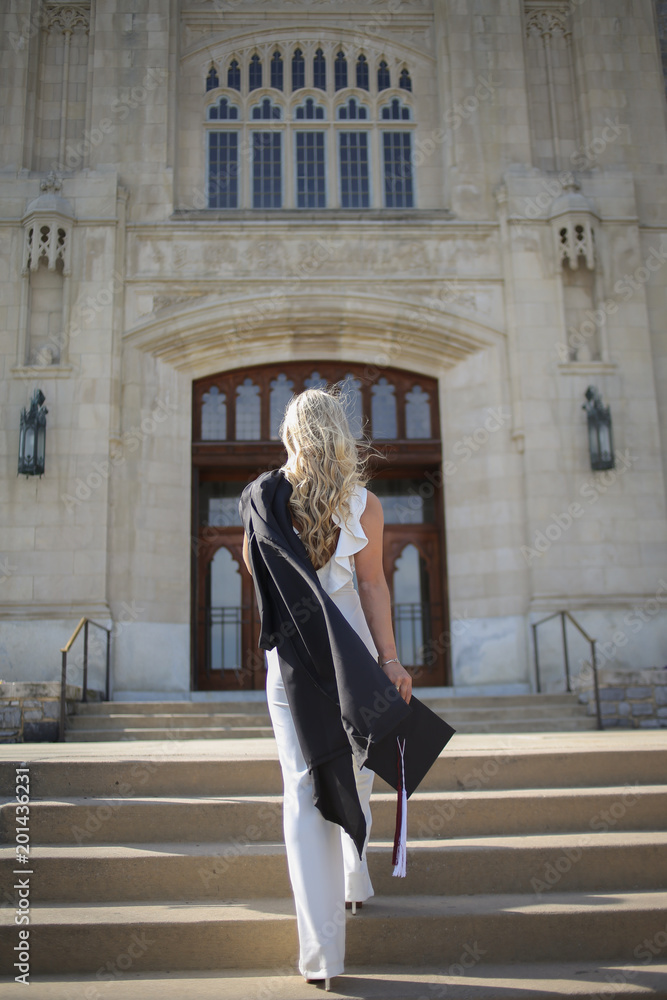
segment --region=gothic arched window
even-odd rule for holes
[[[294,91],[305,87],[305,61],[301,49],[297,48],[294,52],[292,60],[292,90]]]
[[[236,440],[259,440],[261,436],[260,428],[261,410],[260,387],[252,382],[251,378],[246,378],[243,383],[237,386],[236,413]]]
[[[326,90],[326,60],[322,49],[318,48],[315,54],[313,62],[313,86],[318,89]]]
[[[221,393],[217,386],[211,386],[208,392],[202,397],[201,418],[201,440],[225,440],[227,436],[227,418],[226,397],[225,393]]]
[[[313,98],[308,98],[295,109],[295,120],[324,120],[325,116],[325,111],[323,106],[316,104]]]
[[[430,396],[420,386],[415,385],[405,397],[406,439],[431,439],[431,419]]]
[[[271,61],[271,87],[281,90],[283,89],[283,60],[279,51],[275,51]]]
[[[250,60],[248,77],[249,83],[249,90],[251,91],[262,87],[262,64],[259,55],[254,54]]]
[[[397,437],[397,409],[394,385],[388,382],[385,377],[381,377],[376,384],[372,386],[371,416],[372,424],[373,439],[393,439]]]
[[[386,61],[381,61],[378,67],[377,73],[378,89],[379,92],[390,87],[390,73]]]
[[[216,68],[212,65],[208,73],[206,80],[206,92],[219,87],[219,79],[218,74]]]
[[[343,52],[339,51],[336,56],[334,63],[334,86],[336,91],[346,88],[348,85],[348,72],[347,61]]]
[[[412,92],[412,83],[410,75],[408,69],[402,69],[399,80],[399,88]]]
[[[253,120],[262,120],[275,119],[280,120],[282,117],[282,109],[273,103],[270,98],[264,98],[261,102],[253,107],[251,111],[251,116]]]
[[[360,54],[357,61],[356,68],[356,86],[360,89],[369,90],[369,69],[366,57],[362,54]]]
[[[239,120],[239,111],[237,107],[229,102],[228,99],[223,97],[219,101],[216,105],[209,106],[208,120]]]
[[[238,61],[232,60],[229,66],[227,74],[227,88],[232,89],[239,91],[241,90],[241,73]]]

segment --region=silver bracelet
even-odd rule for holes
[[[397,658],[392,658],[384,662],[380,665],[383,666],[392,662],[399,662],[400,664],[400,660]]]

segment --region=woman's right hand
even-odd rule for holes
[[[409,704],[412,693],[412,677],[404,667],[399,662],[393,661],[382,666],[383,671],[394,685],[403,699]]]

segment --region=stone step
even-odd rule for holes
[[[199,726],[221,727],[234,726],[246,727],[271,725],[268,712],[181,712],[177,710],[151,713],[127,712],[116,709],[104,714],[97,713],[93,715],[78,713],[69,717],[67,724],[70,730],[85,728],[172,728],[178,726],[189,729]],[[545,719],[553,722],[573,718],[587,718],[585,706],[574,702],[563,706],[535,705],[522,707],[504,706],[490,713],[488,709],[480,707],[463,707],[455,706],[450,709],[437,708],[437,713],[454,725],[465,722],[490,721],[529,721]]]
[[[601,830],[660,830],[665,820],[665,785],[572,789],[515,789],[510,796],[503,790],[455,792],[415,792],[408,802],[408,837],[422,839],[499,835],[586,832]],[[166,829],[173,840],[203,842],[251,836],[256,840],[274,841],[282,839],[282,795],[223,797],[198,796],[175,797],[69,797],[65,800],[33,800],[30,809],[31,837],[37,844],[86,843],[162,842]],[[373,793],[373,829],[376,837],[394,839],[396,793]],[[9,838],[14,820],[13,806],[5,805],[0,812],[0,833]]]
[[[408,842],[407,879],[393,878],[391,860],[392,842],[372,839],[368,849],[369,870],[377,896],[531,893],[545,898],[552,892],[605,892],[667,889],[667,832],[635,831],[576,834],[558,834],[459,838],[447,840],[414,840]],[[31,858],[40,875],[31,884],[31,902],[73,903],[184,900],[225,900],[291,896],[283,842],[258,842],[247,835],[228,842],[83,843],[32,847]],[[0,848],[0,870],[3,886],[13,885],[14,849]]]
[[[13,788],[15,761],[24,760],[29,767],[32,798],[79,796],[145,796],[281,794],[282,782],[275,740],[262,738],[216,741],[199,740],[185,741],[172,737],[165,741],[153,740],[137,744],[112,742],[71,747],[61,744],[25,744],[18,748],[0,748],[0,787]],[[420,791],[444,791],[606,787],[612,780],[617,786],[662,784],[667,774],[667,733],[627,732],[593,732],[566,734],[512,734],[501,736],[456,734],[420,785]],[[388,787],[376,776],[374,787],[379,791]]]
[[[135,972],[132,958],[126,951],[119,955],[127,969],[105,970],[104,997],[108,1000],[264,1000],[271,998],[278,1000],[341,1000],[360,996],[367,1000],[432,1000],[447,996],[464,1000],[527,1000],[562,996],[585,1000],[632,1000],[636,997],[667,1000],[667,962],[659,955],[651,961],[652,951],[643,948],[641,961],[631,955],[628,961],[533,963],[494,965],[471,953],[475,943],[459,954],[446,947],[437,965],[385,966],[367,962],[357,967],[347,964],[345,974],[331,980],[331,992],[325,993],[304,981],[284,959],[271,971],[254,969],[243,972],[219,969],[203,972]],[[95,975],[71,973],[67,976],[30,976],[30,1000],[58,1000],[100,996],[100,980]]]
[[[168,701],[119,701],[75,702],[74,708],[75,714],[92,715],[102,715],[117,711],[143,715],[172,713],[179,714],[220,714],[224,713],[237,714],[267,713],[266,696],[262,691],[262,697],[245,701],[235,697],[225,701],[225,693],[210,701],[192,701],[188,700]],[[573,692],[503,696],[468,696],[454,697],[420,696],[420,688],[415,688],[415,694],[435,711],[466,708],[477,709],[534,706],[564,706],[578,703],[578,696]]]
[[[165,739],[173,737],[180,739],[209,739],[254,738],[259,735],[269,738],[274,734],[272,728],[251,727],[243,728],[234,726],[185,728],[176,724],[166,728],[110,728],[102,730],[97,728],[81,728],[69,729],[66,733],[66,742],[89,742]],[[505,721],[493,720],[474,722],[461,722],[450,717],[449,721],[458,732],[466,733],[563,732],[585,731],[596,729],[595,718],[583,716],[579,718],[510,720]]]
[[[632,951],[646,939],[650,941],[667,926],[667,893],[654,892],[597,893],[593,896],[556,892],[538,898],[533,894],[441,896],[374,897],[356,917],[341,911],[340,919],[346,919],[346,960],[349,965],[388,964],[411,966],[417,955],[421,964],[443,963],[443,941],[451,958],[467,953],[486,962],[504,962],[510,954],[515,962],[599,960],[638,960]],[[292,899],[271,898],[215,904],[194,902],[31,905],[30,942],[32,974],[92,973],[128,953],[133,971],[284,968],[286,957],[295,955],[297,938]],[[0,968],[11,969],[16,930],[11,909],[0,909]]]

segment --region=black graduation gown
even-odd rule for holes
[[[305,548],[292,526],[288,503],[293,488],[280,469],[264,473],[244,489],[238,505],[245,530],[260,619],[259,647],[267,650],[277,647],[281,674],[302,753],[312,775],[314,803],[325,818],[342,826],[353,840],[361,857],[367,828],[356,789],[352,754],[360,766],[367,765],[398,787],[396,735],[407,729],[413,733],[423,728],[423,712],[437,721],[437,738],[429,740],[423,768],[421,755],[411,769],[411,782],[406,759],[406,779],[414,788],[454,731],[422,704],[418,713],[402,699],[364,643],[323,588]]]

